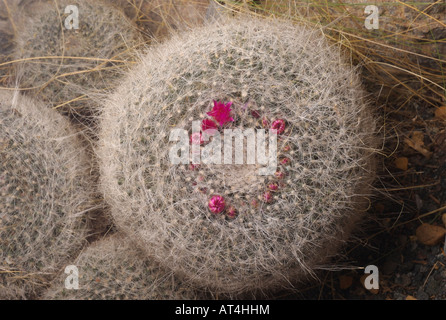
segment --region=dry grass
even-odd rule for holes
[[[127,16],[131,19],[138,25],[141,32],[150,40],[159,41],[167,36],[173,31],[184,30],[192,28],[203,23],[209,4],[211,0],[120,0],[108,0],[106,1],[124,10]]]

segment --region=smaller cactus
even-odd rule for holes
[[[84,147],[75,131],[70,127],[70,123],[55,111],[49,109],[43,104],[34,102],[27,97],[17,96],[9,92],[0,91],[0,299],[17,299],[34,298],[39,294],[43,287],[57,272],[66,259],[77,253],[85,242],[87,233],[85,212],[91,208],[93,196],[89,174],[89,165]]]
[[[87,248],[72,264],[78,268],[79,276],[79,290],[68,290],[64,287],[67,274],[63,273],[53,283],[43,297],[44,299],[97,300],[136,300],[195,299],[204,298],[201,294],[193,291],[187,286],[176,281],[172,275],[161,270],[157,265],[143,257],[133,244],[120,234],[115,234],[108,238],[100,240]]]
[[[31,60],[24,65],[22,70],[18,71],[21,88],[33,88],[32,92],[58,108],[61,112],[70,114],[74,117],[84,120],[89,119],[95,114],[96,104],[87,95],[109,89],[120,74],[119,68],[123,64],[116,62],[108,62],[103,59],[109,59],[123,61],[130,59],[129,51],[139,43],[140,37],[134,25],[126,18],[122,12],[101,1],[72,0],[59,0],[57,8],[53,1],[42,0],[30,2],[24,5],[24,10],[27,20],[19,24],[19,29],[15,54],[16,59],[57,56],[66,58],[43,59]],[[69,5],[76,5],[78,9],[79,29],[66,29],[65,21],[68,17],[64,9]]]

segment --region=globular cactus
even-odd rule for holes
[[[26,97],[16,96],[12,93],[0,91],[0,299],[14,299],[35,298],[46,284],[58,271],[63,263],[81,248],[87,235],[86,213],[92,206],[92,193],[89,174],[89,163],[85,149],[79,137],[66,119],[43,104],[33,101]]]
[[[356,71],[344,62],[339,50],[329,44],[319,32],[283,22],[270,22],[243,18],[212,25],[181,35],[149,51],[109,100],[104,104],[98,154],[101,173],[101,187],[118,228],[142,246],[148,254],[162,265],[195,284],[221,293],[238,294],[245,291],[272,290],[313,276],[317,268],[336,252],[367,207],[374,175],[374,156],[376,148],[375,121],[364,97]],[[176,144],[168,140],[173,129],[185,129],[190,136],[193,119],[202,122],[203,129],[215,129],[221,134],[224,128],[241,129],[275,129],[277,133],[277,171],[265,176],[259,175],[260,164],[248,164],[244,147],[244,164],[173,164],[169,154]],[[207,145],[198,132],[189,137],[192,143],[200,144],[203,152]]]
[[[131,52],[140,43],[140,36],[135,27],[125,16],[121,11],[101,1],[72,0],[57,0],[57,7],[53,0],[35,0],[23,5],[24,18],[18,20],[19,29],[16,38],[15,60],[24,59],[24,65],[17,68],[17,75],[20,85],[24,89],[32,89],[33,94],[48,102],[65,114],[70,114],[74,117],[88,123],[95,114],[97,105],[91,98],[92,94],[111,89],[121,73],[121,69],[132,56]],[[72,7],[77,7],[76,14]],[[71,29],[67,29],[66,24],[69,24]],[[77,27],[76,21],[70,18],[77,18]]]
[[[43,296],[43,299],[52,300],[56,299],[71,300],[162,300],[183,299],[192,300],[205,298],[203,294],[192,290],[175,279],[171,273],[164,271],[151,261],[144,257],[134,244],[129,241],[124,235],[116,234],[98,241],[85,249],[72,264],[77,270],[78,289],[67,289],[66,284],[68,273],[62,273]],[[73,284],[69,278],[68,283]]]

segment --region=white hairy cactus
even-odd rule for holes
[[[18,20],[19,29],[16,39],[15,59],[24,59],[24,65],[17,70],[19,82],[22,88],[33,89],[32,93],[38,96],[65,114],[69,114],[82,120],[91,120],[96,111],[96,103],[89,99],[92,93],[110,90],[118,77],[121,73],[120,68],[131,56],[131,51],[140,42],[140,37],[135,27],[125,16],[121,11],[101,1],[73,0],[33,0],[23,6],[24,18]]]
[[[182,299],[193,300],[203,298],[202,294],[193,291],[176,280],[170,272],[163,271],[157,265],[145,258],[133,243],[128,240],[126,236],[116,234],[100,240],[86,248],[72,264],[78,270],[78,290],[67,289],[65,283],[68,274],[63,273],[54,281],[43,297],[44,299],[83,300],[153,300]]]
[[[334,254],[367,207],[374,175],[375,123],[364,97],[357,74],[343,59],[338,49],[330,45],[319,32],[283,22],[271,22],[243,17],[238,19],[208,26],[180,35],[150,50],[130,73],[114,95],[104,104],[101,126],[99,156],[102,190],[118,228],[141,245],[147,254],[191,283],[220,293],[237,294],[249,291],[276,289],[308,278]],[[182,128],[191,134],[192,120],[205,121],[203,127],[221,129],[276,129],[278,134],[277,151],[278,168],[273,175],[262,176],[258,174],[259,164],[218,164],[180,165],[172,163],[168,153],[175,144],[168,141],[171,130]],[[190,140],[207,147],[196,134]]]
[[[93,195],[89,170],[89,162],[85,148],[80,139],[67,120],[53,110],[48,109],[46,105],[9,92],[0,91],[0,298],[7,299],[34,298],[53,275],[57,273],[63,263],[80,249],[85,242],[87,233],[85,212],[91,208]]]

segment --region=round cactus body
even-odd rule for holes
[[[67,288],[66,284],[67,274],[63,273],[52,284],[43,297],[44,299],[83,300],[155,300],[180,299],[193,300],[203,298],[201,294],[193,291],[176,280],[171,273],[164,271],[144,257],[134,244],[129,241],[126,236],[116,234],[110,237],[100,240],[85,249],[71,266],[76,267],[77,289]],[[75,284],[70,282],[70,286]]]
[[[53,0],[34,0],[24,6],[24,18],[19,25],[15,58],[24,60],[24,66],[17,70],[20,87],[29,89],[63,113],[67,113],[82,120],[88,120],[97,112],[96,103],[88,96],[93,93],[111,89],[115,81],[121,73],[120,68],[131,57],[130,53],[141,39],[134,26],[124,15],[121,11],[101,1],[72,0],[58,0],[56,6]]]
[[[102,189],[118,228],[142,245],[146,252],[161,264],[198,285],[219,292],[234,294],[246,291],[274,289],[307,278],[337,250],[367,206],[374,174],[375,122],[368,108],[355,71],[344,62],[339,51],[325,40],[319,32],[281,22],[260,21],[245,18],[203,28],[179,36],[149,51],[105,105],[101,127],[101,144],[99,152]],[[223,141],[227,131],[234,132],[245,133],[240,146],[235,138],[232,145]],[[277,142],[273,157],[267,157],[268,149],[274,150],[274,138]],[[193,129],[193,121],[199,122],[198,130]],[[265,149],[260,143],[263,133]],[[223,161],[228,155],[230,164]]]
[[[89,181],[89,166],[85,149],[76,133],[61,115],[42,104],[34,102],[27,97],[15,96],[11,93],[0,92],[0,299],[35,298],[45,284],[56,274],[63,263],[80,249],[85,242],[86,232],[86,220],[84,212],[91,207],[93,194]]]

